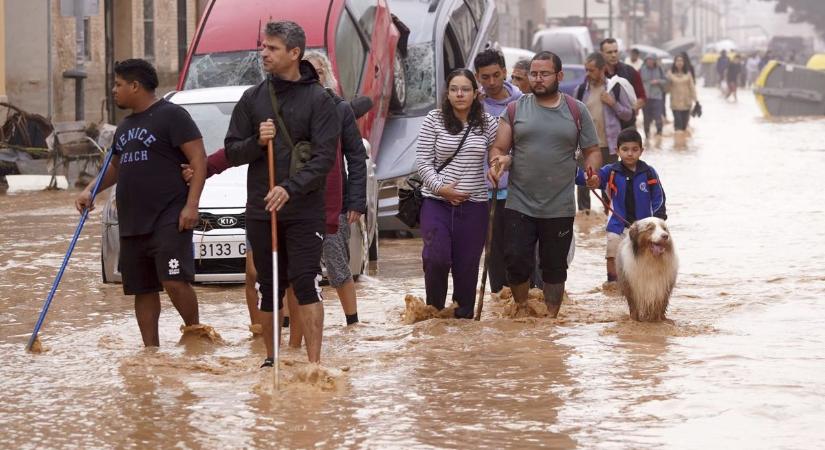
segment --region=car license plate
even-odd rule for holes
[[[245,257],[246,251],[246,243],[242,241],[240,242],[209,242],[197,243],[195,259],[206,259],[229,258],[241,258]]]

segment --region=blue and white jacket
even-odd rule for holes
[[[626,226],[616,215],[620,216],[632,224],[637,220],[649,217],[656,217],[666,220],[666,197],[657,173],[651,166],[640,160],[637,164],[636,171],[631,173],[620,161],[615,163],[606,165],[600,169],[598,174],[600,178],[602,191],[607,193],[615,214],[611,214],[607,224],[607,231],[618,234],[622,234]],[[586,178],[584,172],[579,168],[576,178],[576,184],[585,186]],[[629,185],[631,187],[633,195],[627,195]]]

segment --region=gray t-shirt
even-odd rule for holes
[[[564,97],[556,108],[548,108],[538,104],[534,95],[529,94],[520,98],[516,104],[513,159],[510,169],[509,193],[505,207],[535,218],[550,218],[573,217],[575,213],[574,183],[576,172],[577,129]],[[582,149],[598,145],[598,138],[593,121],[585,105],[581,102],[574,100],[578,104],[582,127],[579,144]],[[510,123],[506,109],[501,116],[504,121]]]

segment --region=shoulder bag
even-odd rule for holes
[[[406,178],[406,183],[410,188],[399,188],[398,193],[399,200],[397,218],[410,228],[417,228],[420,223],[420,211],[423,201],[423,196],[421,191],[422,181],[417,171]],[[461,149],[472,127],[468,125],[467,131],[464,134],[455,152],[436,169],[437,174],[441,171],[448,165],[449,165]]]
[[[279,131],[284,134],[285,139],[290,147],[291,151],[289,174],[290,177],[294,176],[310,159],[312,146],[310,141],[301,141],[294,143],[282,118],[279,110],[279,106],[274,89],[269,81],[266,81],[273,109],[275,113]]]

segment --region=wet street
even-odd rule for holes
[[[693,136],[684,149],[674,148],[671,126],[641,157],[658,170],[668,199],[669,222],[682,265],[668,315],[676,325],[631,323],[624,299],[603,294],[605,233],[601,216],[577,220],[577,249],[567,285],[569,297],[558,320],[502,318],[502,305],[488,298],[482,322],[433,319],[411,325],[402,323],[405,294],[424,295],[419,239],[381,240],[379,271],[357,283],[361,326],[347,328],[335,292],[327,288],[323,362],[332,376],[315,380],[302,351],[283,349],[280,393],[273,393],[271,372],[258,369],[264,353],[261,338],[250,338],[242,286],[197,286],[203,323],[214,326],[226,343],[181,339],[179,317],[164,296],[159,349],[143,350],[130,299],[122,295],[120,286],[100,283],[100,208],[91,215],[41,332],[45,353],[30,354],[23,350],[77,222],[72,191],[0,195],[0,361],[0,448],[252,448],[821,448],[825,447],[825,207],[818,199],[825,162],[825,119],[763,120],[749,91],[741,92],[739,104],[722,102],[716,89],[699,90],[705,116],[693,122]]]

